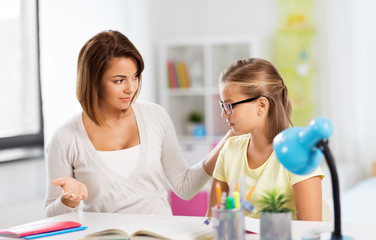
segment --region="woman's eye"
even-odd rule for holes
[[[122,83],[123,79],[119,80],[114,81],[115,84],[119,84]]]

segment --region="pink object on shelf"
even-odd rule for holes
[[[187,201],[182,199],[176,195],[173,191],[170,191],[170,204],[172,209],[173,215],[190,216],[205,216],[208,206],[208,193],[205,191],[201,191],[196,194],[192,199]]]

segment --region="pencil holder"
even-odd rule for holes
[[[220,209],[213,207],[212,210],[212,224],[214,229],[215,239],[222,240],[245,240],[244,219],[244,208],[234,209]]]

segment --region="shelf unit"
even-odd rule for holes
[[[196,39],[181,39],[167,40],[160,43],[158,59],[159,61],[159,102],[168,112],[173,122],[179,141],[188,164],[193,164],[203,158],[211,149],[223,136],[229,128],[221,117],[221,110],[218,103],[220,99],[217,85],[220,73],[230,64],[238,59],[242,59],[258,56],[258,42],[256,38],[252,36],[242,37],[231,37]],[[168,61],[176,62],[180,61],[185,63],[189,77],[190,85],[188,88],[170,88],[168,82],[169,76],[167,66]],[[187,131],[188,119],[188,114],[193,111],[197,111],[203,114],[206,133],[205,137],[194,137]]]

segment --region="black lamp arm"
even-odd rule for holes
[[[334,207],[334,231],[332,234],[332,239],[338,239],[338,240],[342,239],[341,228],[341,220],[340,201],[339,184],[337,171],[335,165],[334,159],[329,148],[328,143],[328,139],[324,139],[320,141],[315,145],[323,152],[331,175],[332,186],[332,190]]]

